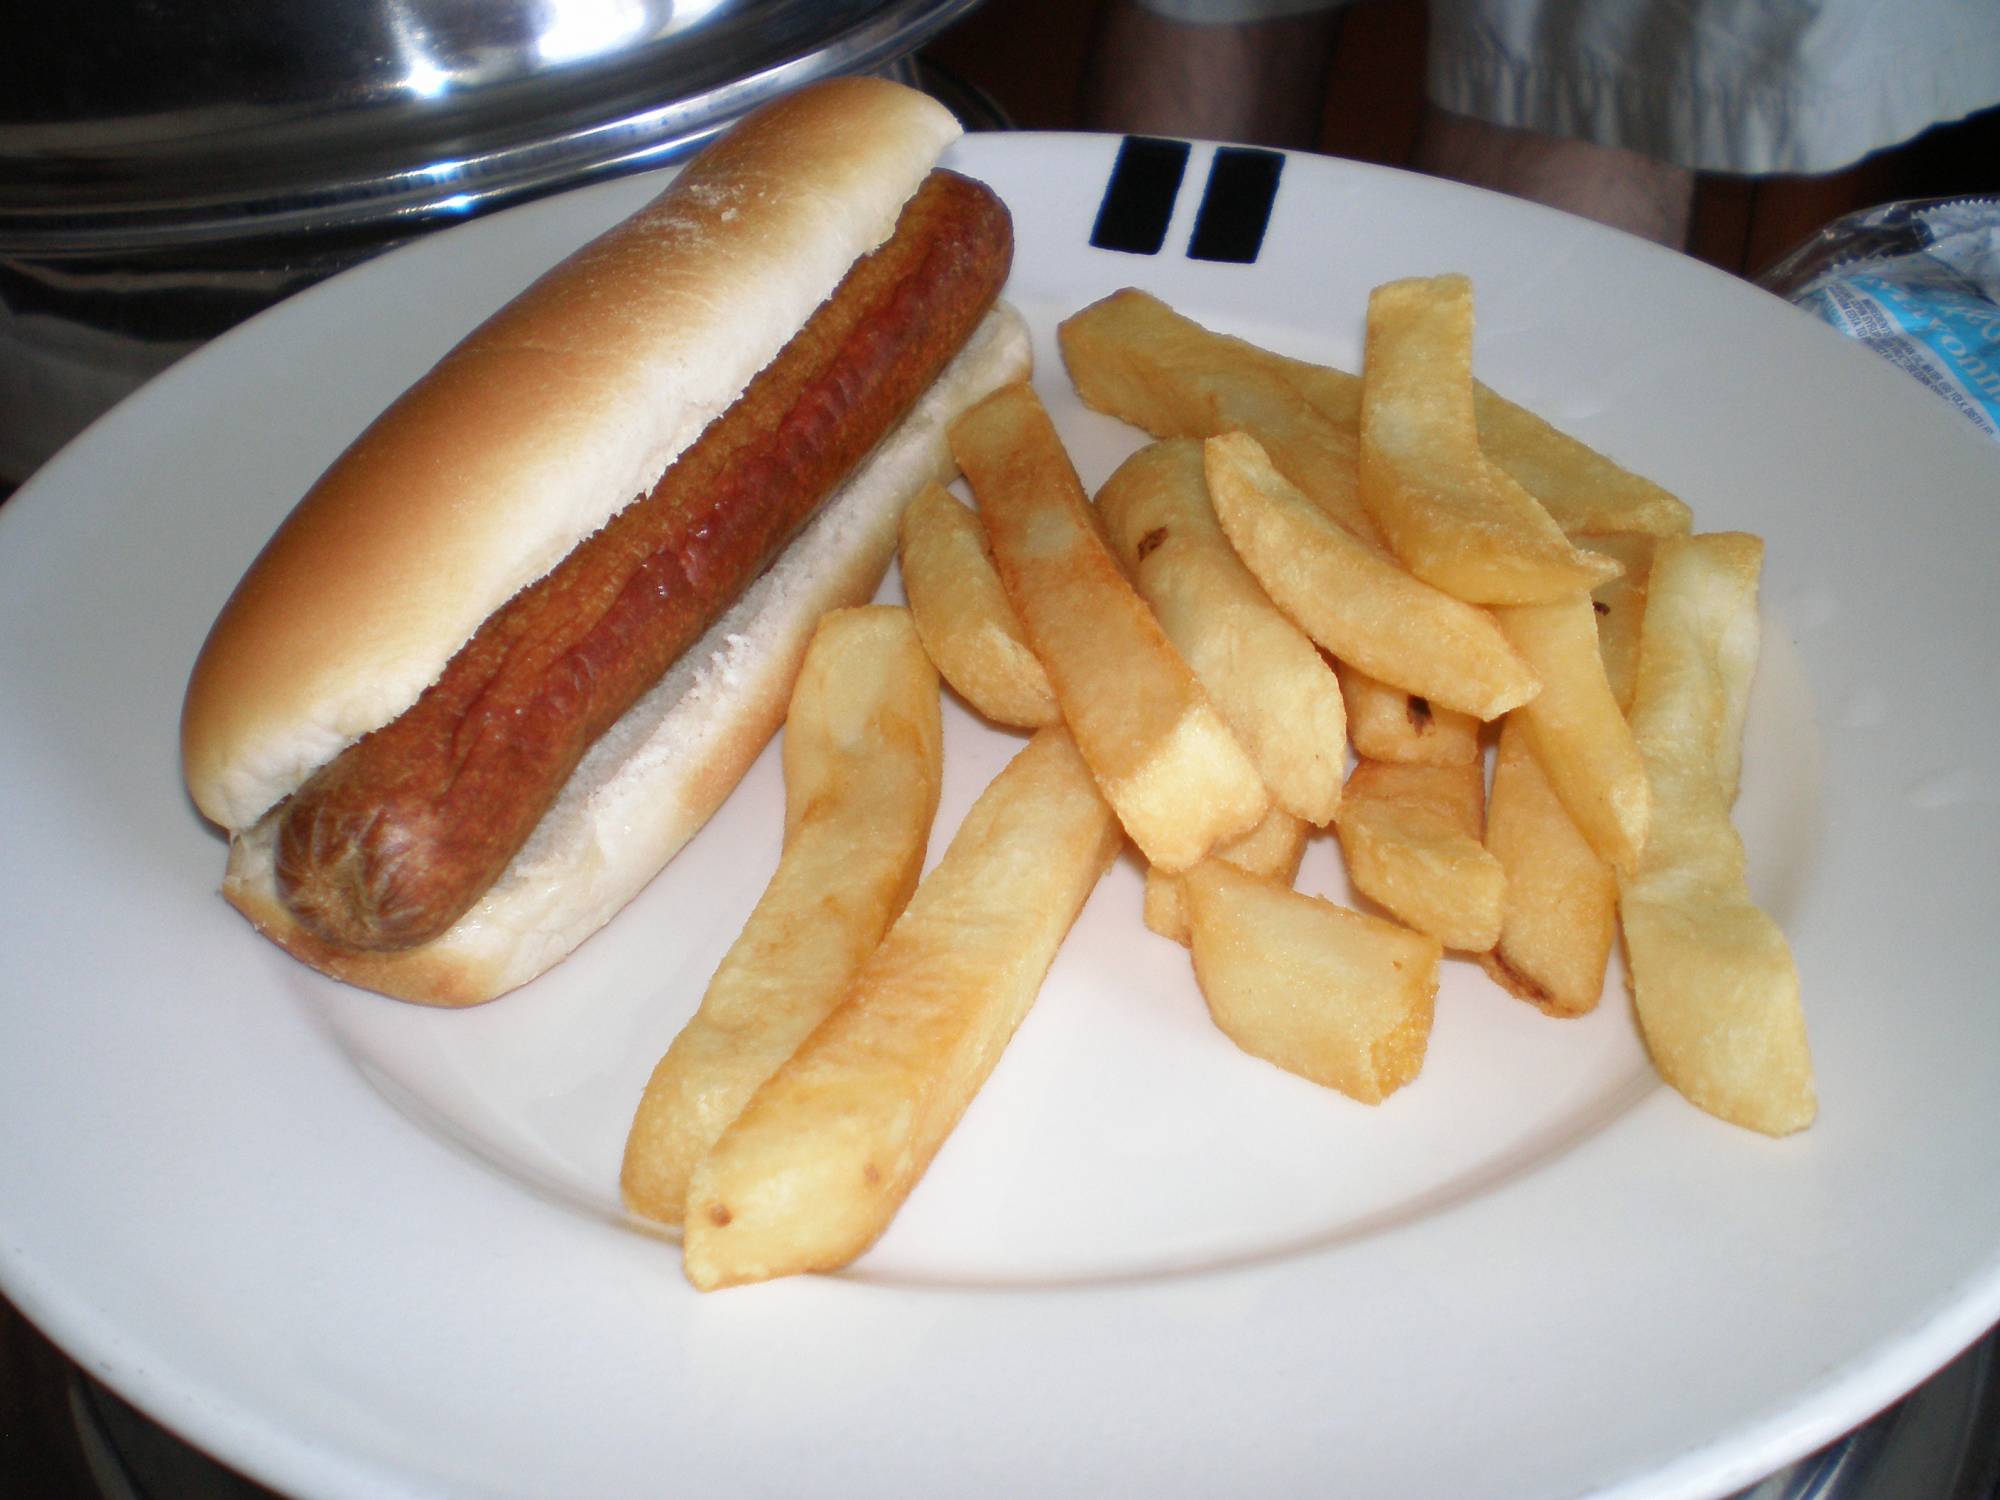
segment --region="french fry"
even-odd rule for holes
[[[1428,700],[1382,682],[1345,663],[1334,664],[1344,700],[1349,737],[1357,754],[1366,759],[1405,764],[1451,765],[1473,761],[1480,756],[1480,721],[1471,715],[1431,705]]]
[[[1556,1016],[1575,1016],[1592,1010],[1599,1001],[1616,926],[1617,892],[1614,872],[1579,833],[1534,757],[1524,725],[1511,714],[1501,725],[1486,816],[1485,843],[1505,871],[1506,891],[1498,941],[1480,960],[1490,977],[1511,993]]]
[[[1377,1104],[1417,1075],[1425,1056],[1434,1010],[1441,952],[1437,940],[1209,859],[1187,875],[1192,959],[1197,979],[1216,1025],[1244,1051],[1364,1103]]]
[[[1044,669],[1032,650],[992,562],[980,518],[934,482],[920,492],[903,514],[899,548],[899,568],[919,636],[944,679],[982,715],[1000,724],[1032,729],[1060,722],[1061,714]]]
[[[1473,397],[1473,293],[1469,279],[1454,275],[1396,281],[1377,287],[1369,299],[1359,458],[1360,497],[1392,551],[1416,576],[1470,603],[1541,604],[1586,591],[1617,573],[1614,560],[1575,548],[1540,503],[1481,451]]]
[[[1685,534],[1691,527],[1691,511],[1683,501],[1654,482],[1632,472],[1536,415],[1485,387],[1475,387],[1475,406],[1480,442],[1487,456],[1537,499],[1566,534],[1581,539],[1631,531],[1659,536]]]
[[[1592,536],[1585,543],[1593,550],[1605,552],[1620,561],[1625,571],[1620,577],[1609,580],[1593,591],[1593,603],[1597,616],[1599,650],[1613,697],[1622,711],[1629,712],[1636,679],[1640,633],[1652,556],[1658,537],[1644,533],[1623,533]]]
[[[1479,954],[1491,948],[1500,934],[1507,880],[1501,862],[1482,844],[1484,762],[1437,766],[1362,761],[1349,779],[1336,827],[1348,874],[1356,889],[1408,926],[1437,938],[1448,948]]]
[[[784,850],[772,880],[707,988],[700,1007],[655,1068],[628,1135],[620,1179],[625,1202],[634,1213],[667,1224],[679,1224],[693,1168],[756,1091],[832,1009],[917,885],[940,792],[942,748],[937,676],[904,609],[870,607],[831,613],[818,627],[793,690],[782,746],[788,794]]]
[[[839,1007],[765,1083],[695,1169],[687,1200],[684,1261],[690,1280],[701,1290],[844,1265],[875,1242],[993,1068],[1032,1003],[1073,920],[1122,844],[1118,824],[1064,730],[1041,729],[977,800],[939,862],[849,986]]]
[[[1074,386],[1085,403],[1162,438],[1208,438],[1239,430],[1253,434],[1278,468],[1309,500],[1355,535],[1379,543],[1379,534],[1358,495],[1358,429],[1328,421],[1315,412],[1271,355],[1251,344],[1207,330],[1147,294],[1127,290],[1085,308],[1059,326],[1059,343]]]
[[[1650,1053],[1663,1078],[1699,1108],[1733,1123],[1774,1136],[1806,1128],[1817,1115],[1816,1091],[1795,965],[1782,932],[1749,896],[1742,843],[1729,817],[1739,776],[1743,724],[1759,647],[1756,598],[1763,543],[1745,534],[1720,533],[1662,540],[1651,568],[1632,721],[1656,805],[1653,835],[1637,868],[1619,877],[1620,914],[1637,1014]]]
[[[1540,687],[1533,669],[1502,635],[1491,614],[1417,580],[1386,555],[1333,522],[1275,469],[1257,441],[1244,432],[1208,439],[1204,458],[1211,501],[1230,542],[1275,603],[1319,645],[1342,662],[1438,705],[1488,720],[1531,699]]]
[[[1577,826],[1598,854],[1620,870],[1632,870],[1647,839],[1650,818],[1647,776],[1633,735],[1611,692],[1598,644],[1596,614],[1589,596],[1580,595],[1554,604],[1494,607],[1500,629],[1541,678],[1542,691],[1519,711],[1539,763]]]
[[[899,542],[909,608],[836,611],[811,646],[786,725],[786,840],[777,872],[690,1021],[653,1073],[628,1139],[620,1186],[633,1213],[682,1228],[687,1277],[701,1290],[846,1265],[878,1240],[998,1062],[1090,893],[1129,836],[1146,858],[1145,926],[1186,946],[1211,1018],[1244,1051],[1365,1103],[1380,1103],[1422,1069],[1445,951],[1471,954],[1498,985],[1556,1017],[1594,1009],[1620,923],[1639,1025],[1661,1077],[1705,1112],[1774,1136],[1806,1128],[1818,1110],[1795,966],[1781,931],[1749,896],[1743,846],[1730,819],[1757,643],[1758,538],[1691,534],[1685,504],[1472,379],[1471,283],[1449,276],[1386,283],[1371,296],[1365,379],[1208,331],[1147,294],[1121,291],[1061,324],[1062,354],[1084,401],[1155,434],[1090,500],[1030,385],[998,391],[952,425],[950,447],[981,505],[978,515],[933,483],[907,509]],[[979,798],[931,874],[918,883],[940,783],[939,672],[983,716],[1036,733]],[[1293,890],[1311,827],[1332,823],[1353,887],[1387,919]],[[1498,726],[1489,800],[1481,721]]]
[[[1081,310],[1062,326],[1063,353],[1085,401],[1161,436],[1210,436],[1232,428],[1250,431],[1277,457],[1286,451],[1286,431],[1311,431],[1279,396],[1265,386],[1260,409],[1238,404],[1223,422],[1219,396],[1199,404],[1183,392],[1211,389],[1218,370],[1258,370],[1291,386],[1334,432],[1358,443],[1363,381],[1356,374],[1282,355],[1204,328],[1149,294],[1127,288]],[[1681,535],[1691,527],[1689,508],[1678,498],[1480,383],[1474,386],[1479,443],[1486,455],[1536,498],[1566,533],[1576,538],[1623,531]],[[1340,450],[1340,438],[1318,431],[1300,466],[1279,461],[1280,470],[1346,523],[1361,507],[1351,480],[1327,479],[1329,496],[1318,495],[1293,469]],[[1373,538],[1372,522],[1356,532]]]
[[[1102,485],[1095,500],[1114,550],[1171,641],[1249,755],[1277,805],[1304,822],[1323,826],[1335,816],[1345,769],[1346,719],[1338,681],[1317,648],[1270,600],[1230,546],[1208,501],[1202,443],[1182,438],[1155,443],[1133,455]]]
[[[1296,879],[1308,837],[1310,826],[1275,805],[1265,819],[1248,833],[1217,848],[1208,858],[1221,860],[1247,872],[1290,884]],[[1148,868],[1143,895],[1143,921],[1150,930],[1186,946],[1190,940],[1186,907],[1185,876]]]
[[[1536,499],[1568,537],[1581,541],[1618,533],[1685,534],[1691,526],[1691,511],[1682,500],[1653,481],[1631,471],[1522,406],[1475,379],[1473,396],[1479,446],[1487,458]],[[1278,370],[1295,385],[1315,412],[1336,426],[1359,432],[1363,378],[1331,367],[1270,355]]]
[[[1112,555],[1052,423],[1027,384],[999,391],[957,419],[949,430],[952,450],[978,499],[1002,582],[1049,677],[1076,744],[1127,831],[1149,861],[1169,870],[1186,869],[1219,842],[1244,833],[1266,814],[1270,798],[1255,768]]]

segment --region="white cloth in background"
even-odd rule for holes
[[[1497,124],[1620,147],[1699,170],[1746,173],[1824,173],[2000,101],[2000,0],[1430,0],[1428,96],[1440,108]],[[1203,24],[1242,22],[1337,8],[1321,0],[1137,0],[1156,15]]]

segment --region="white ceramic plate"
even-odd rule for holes
[[[435,236],[286,304],[184,362],[101,422],[0,512],[0,1142],[0,1284],[98,1378],[232,1464],[301,1495],[1002,1494],[1711,1495],[1748,1483],[1899,1396],[2000,1316],[1999,1002],[1988,962],[2000,844],[1993,580],[2000,575],[2000,457],[1908,379],[1751,287],[1644,244],[1506,199],[1324,159],[1290,160],[1255,264],[1196,262],[1184,254],[1211,152],[1197,147],[1161,254],[1119,254],[1086,245],[1117,142],[1102,138],[974,138],[956,157],[1014,205],[1021,247],[1012,294],[1039,332],[1040,387],[1092,483],[1136,440],[1071,399],[1051,340],[1058,317],[1121,284],[1144,284],[1209,323],[1353,367],[1368,287],[1395,276],[1462,268],[1478,281],[1481,376],[1684,496],[1704,526],[1766,535],[1765,632],[1740,809],[1756,889],[1796,945],[1819,1072],[1823,1115],[1804,1137],[1773,1143],[1709,1120],[1652,1080],[1617,979],[1596,1015],[1555,1023],[1451,963],[1422,1078],[1372,1110],[1250,1060],[1209,1025],[1182,951],[1140,927],[1138,868],[1117,866],[1090,903],[1007,1057],[887,1236],[852,1272],[697,1298],[671,1245],[620,1222],[614,1180],[628,1110],[775,860],[783,791],[771,756],[690,849],[615,924],[544,981],[474,1013],[430,1013],[324,983],[259,941],[213,894],[223,850],[179,790],[174,727],[183,677],[218,604],[289,502],[368,417],[485,311],[654,186],[627,181]],[[952,712],[937,848],[1016,741]],[[1335,855],[1316,847],[1301,883],[1338,890]]]

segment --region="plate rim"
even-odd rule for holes
[[[1853,1367],[1826,1370],[1821,1392],[1799,1392],[1801,1398],[1766,1420],[1761,1440],[1736,1449],[1739,1463],[1751,1449],[1797,1448],[1780,1458],[1795,1457],[1818,1444],[1796,1447],[1802,1433],[1831,1439],[1944,1364],[2000,1318],[2000,1269],[1989,1246],[1985,1266],[1926,1303],[1928,1310],[1892,1347]],[[225,1392],[196,1393],[160,1367],[159,1351],[120,1349],[119,1331],[92,1329],[87,1306],[65,1302],[53,1278],[38,1278],[27,1264],[26,1249],[10,1239],[0,1250],[0,1283],[18,1308],[66,1349],[88,1350],[85,1368],[144,1411],[163,1413],[168,1426],[201,1434],[201,1442],[237,1422],[223,1446],[243,1441],[256,1453],[259,1471],[276,1473],[264,1464],[288,1446],[281,1427],[262,1431],[258,1412],[215,1403]],[[153,388],[147,400],[157,404],[210,372],[220,361],[226,370],[241,339],[262,339],[274,316],[288,325],[304,315],[293,304],[309,298],[344,300],[348,278],[370,269],[362,266],[275,308],[200,351]],[[1673,1470],[1611,1479],[1603,1494],[1692,1494],[1725,1472],[1713,1448],[1689,1452]],[[0,513],[0,526],[16,520],[9,532],[19,533],[28,507],[52,503],[36,498],[43,476],[90,454],[97,425],[24,486]],[[970,151],[1069,149],[1070,136],[1022,134],[967,143]],[[629,180],[580,190],[622,200],[639,192]],[[355,1471],[365,1485],[397,1484],[396,1475]],[[451,233],[494,233],[488,220],[462,226]],[[546,200],[507,213],[559,212]],[[307,1453],[304,1468],[289,1483],[312,1480],[314,1455]],[[1389,171],[1341,162],[1343,170]],[[322,1453],[319,1462],[353,1462]]]

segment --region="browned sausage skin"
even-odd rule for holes
[[[295,793],[281,813],[277,849],[278,892],[300,923],[327,943],[364,952],[406,949],[438,937],[475,903],[525,842],[591,744],[654,684],[776,555],[932,382],[994,303],[1012,261],[1007,210],[984,185],[940,169],[910,199],[890,240],[860,262],[785,349],[667,471],[658,485],[489,618],[409,711],[333,759]]]

